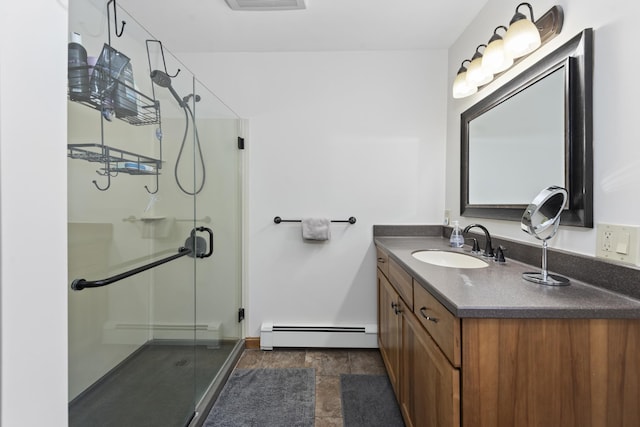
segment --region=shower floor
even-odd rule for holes
[[[195,347],[186,345],[148,344],[103,378],[94,386],[75,399],[69,406],[69,427],[130,427],[182,427],[188,422],[199,400],[234,348],[235,341],[223,342],[216,349],[201,345]]]

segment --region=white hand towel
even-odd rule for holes
[[[302,235],[303,239],[307,240],[311,240],[324,241],[329,240],[330,236],[330,220],[325,218],[304,218],[301,220],[302,226]]]

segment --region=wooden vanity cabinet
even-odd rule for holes
[[[407,427],[475,427],[552,426],[575,427],[640,427],[640,319],[571,319],[457,318],[418,283],[412,280],[412,293],[406,287],[406,273],[398,274],[399,265],[388,257],[385,265],[388,276],[378,269],[379,319],[379,346]],[[398,284],[398,276],[404,283]]]
[[[433,339],[444,354],[452,366],[460,368],[461,364],[461,321],[445,308],[439,301],[423,288],[419,283],[414,284],[414,314],[423,327]]]
[[[389,378],[397,398],[400,394],[399,386],[400,366],[401,328],[401,319],[398,315],[400,308],[399,304],[401,301],[398,294],[382,272],[378,270],[378,334],[379,348],[388,373]]]
[[[379,347],[393,388],[407,426],[422,427],[460,427],[460,387],[459,370],[454,367],[415,315],[413,309],[420,309],[430,318],[435,319],[436,312],[441,319],[443,307],[438,303],[438,307],[430,303],[427,308],[424,304],[424,295],[416,295],[414,304],[414,288],[413,280],[392,258],[382,264],[388,267],[388,279],[381,268],[377,271],[378,281],[378,315]],[[452,334],[452,325],[443,319],[441,327],[435,326],[436,335],[451,337],[456,336],[457,350],[455,358],[459,361],[459,323],[457,323],[458,333]],[[439,323],[425,318],[424,320],[435,325]],[[438,330],[445,329],[445,333]]]
[[[460,427],[460,371],[452,366],[436,343],[426,331],[413,313],[409,312],[402,312],[402,348],[401,352],[400,405],[404,420],[408,427]]]
[[[513,426],[627,427],[640,426],[640,319],[468,319],[464,318],[462,329],[462,387],[464,391],[462,402],[463,425],[467,427],[486,426],[508,427]]]
[[[388,263],[389,273],[388,277],[390,282],[395,288],[402,299],[408,306],[410,310],[413,310],[413,279],[399,264],[392,259],[389,259]]]
[[[389,273],[388,264],[389,259],[387,253],[386,253],[379,248],[376,248],[377,258],[377,269],[381,272],[387,277]]]

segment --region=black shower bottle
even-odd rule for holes
[[[90,91],[87,58],[87,52],[81,43],[81,35],[75,32],[71,34],[71,41],[68,46],[68,90],[70,99],[76,101],[88,101],[90,97]]]

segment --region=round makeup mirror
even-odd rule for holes
[[[526,232],[534,236],[542,241],[542,271],[538,273],[534,272],[529,272],[523,273],[523,279],[540,284],[556,286],[569,285],[569,279],[561,276],[547,274],[547,254],[548,240],[552,238],[556,233],[559,225],[561,214],[566,204],[568,196],[566,189],[555,186],[551,186],[542,190],[526,208],[521,221],[521,228]]]

